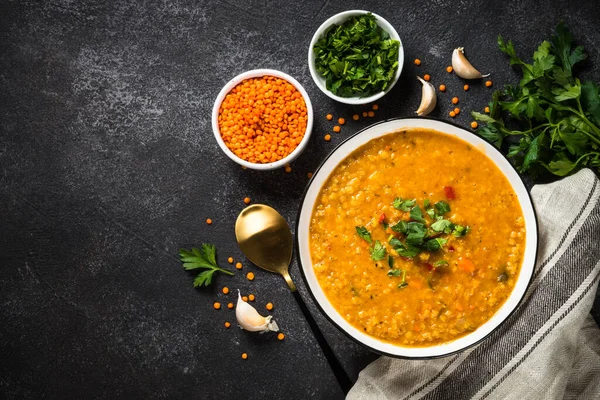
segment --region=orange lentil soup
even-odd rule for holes
[[[233,88],[225,97],[219,109],[218,124],[221,135],[226,146],[237,156],[246,161],[254,163],[271,163],[282,159],[289,155],[303,139],[307,128],[307,111],[306,104],[300,92],[291,84],[283,79],[272,76],[262,76],[262,77],[246,79]]]
[[[459,139],[430,130],[412,129],[397,132],[372,140],[355,151],[337,166],[321,189],[314,208],[310,225],[310,246],[312,263],[319,283],[332,304],[349,323],[376,338],[404,346],[430,346],[456,339],[476,329],[491,318],[509,296],[517,280],[525,247],[524,219],[516,194],[500,170],[478,149]]]

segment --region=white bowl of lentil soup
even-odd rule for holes
[[[537,224],[530,196],[520,177],[504,156],[488,142],[458,126],[427,118],[391,119],[371,126],[343,142],[329,156],[314,174],[306,190],[298,215],[296,230],[297,253],[301,271],[311,294],[325,315],[351,338],[382,354],[408,358],[427,358],[443,356],[466,349],[487,337],[505,321],[523,300],[532,276],[537,252]]]
[[[311,102],[307,93],[300,83],[288,74],[273,69],[258,69],[245,72],[233,78],[222,88],[215,101],[212,113],[212,126],[214,135],[223,152],[231,159],[244,167],[260,170],[269,170],[285,167],[299,155],[307,145],[312,129],[314,116]]]
[[[317,87],[330,98],[343,103],[357,105],[370,103],[382,97],[392,89],[398,80],[404,64],[404,51],[400,37],[392,25],[381,16],[364,10],[349,10],[334,15],[325,21],[316,31],[309,45],[308,58],[309,71]]]

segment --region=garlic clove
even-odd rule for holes
[[[248,331],[259,332],[263,333],[271,331],[277,332],[279,329],[275,321],[272,321],[272,316],[262,317],[255,308],[243,300],[238,289],[238,299],[236,307],[236,318],[240,327]]]
[[[435,107],[437,103],[437,97],[435,89],[432,84],[417,76],[417,78],[422,84],[422,97],[421,102],[419,107],[416,111],[417,115],[422,116],[429,114]]]
[[[467,59],[464,54],[464,47],[459,47],[453,51],[452,58],[452,67],[455,73],[460,77],[464,79],[477,79],[489,76],[490,74],[483,75],[476,69],[472,65]]]

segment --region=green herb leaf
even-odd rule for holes
[[[431,252],[435,252],[441,250],[441,249],[447,242],[447,240],[442,238],[435,238],[427,241],[425,244],[426,249]]]
[[[363,226],[356,226],[355,228],[358,235],[364,240],[371,244],[372,242],[372,240],[370,232]]]
[[[444,219],[441,219],[435,222],[430,226],[433,231],[438,232],[442,232],[447,234],[451,233],[454,226],[454,224],[448,220]]]
[[[374,245],[371,249],[371,259],[375,261],[377,261],[381,260],[385,257],[386,253],[386,249],[385,248],[381,243],[381,242],[377,240]]]
[[[424,204],[424,208],[427,209],[430,207],[430,199],[425,199],[423,203]]]
[[[421,208],[417,205],[410,210],[410,216],[411,220],[423,223],[425,223],[425,222]]]
[[[396,232],[405,234],[408,230],[408,223],[404,221],[399,221],[399,222],[391,227],[392,230]]]
[[[467,235],[470,231],[470,227],[468,226],[454,225],[452,233],[455,237],[462,237]]]
[[[393,207],[399,210],[407,212],[408,211],[415,205],[416,201],[416,199],[408,200],[403,200],[400,198],[396,198],[393,202]]]
[[[427,228],[426,228],[425,224],[416,222],[408,222],[407,227],[408,225],[406,243],[417,246],[423,243]]]
[[[392,255],[388,255],[388,265],[390,269],[393,269],[394,267],[394,259]]]
[[[446,261],[444,260],[435,261],[433,265],[435,269],[442,267],[448,266],[450,264]]]
[[[446,201],[442,200],[434,204],[437,211],[440,215],[442,215],[451,211],[450,206]]]
[[[398,269],[392,269],[388,271],[387,274],[388,277],[397,277],[401,275],[403,271]]]
[[[205,269],[198,274],[193,283],[194,287],[208,286],[212,283],[212,279],[215,272],[221,272],[229,275],[233,275],[232,272],[221,268],[217,265],[216,258],[216,249],[214,245],[204,243],[206,244],[202,244],[201,249],[193,248],[190,250],[180,249],[179,254],[184,270]]]

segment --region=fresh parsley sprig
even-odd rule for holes
[[[180,249],[179,254],[185,270],[203,269],[203,271],[198,274],[193,283],[194,287],[208,286],[212,283],[212,279],[215,272],[221,272],[229,275],[233,275],[233,272],[220,268],[216,261],[216,250],[215,245],[203,243],[201,249],[193,248],[190,250]]]
[[[600,168],[600,86],[590,81],[582,83],[573,73],[574,66],[587,57],[582,46],[573,46],[573,38],[566,26],[560,22],[551,40],[542,42],[533,55],[533,61],[530,65],[518,57],[512,42],[498,36],[498,44],[501,51],[508,55],[510,64],[521,70],[522,78],[518,85],[509,85],[493,94],[489,114],[472,112],[474,118],[485,123],[476,132],[500,148],[507,137],[519,138],[517,143],[512,139],[506,155],[513,159],[520,172],[528,173],[534,178],[545,170],[555,175],[564,176],[572,173],[583,167]]]

